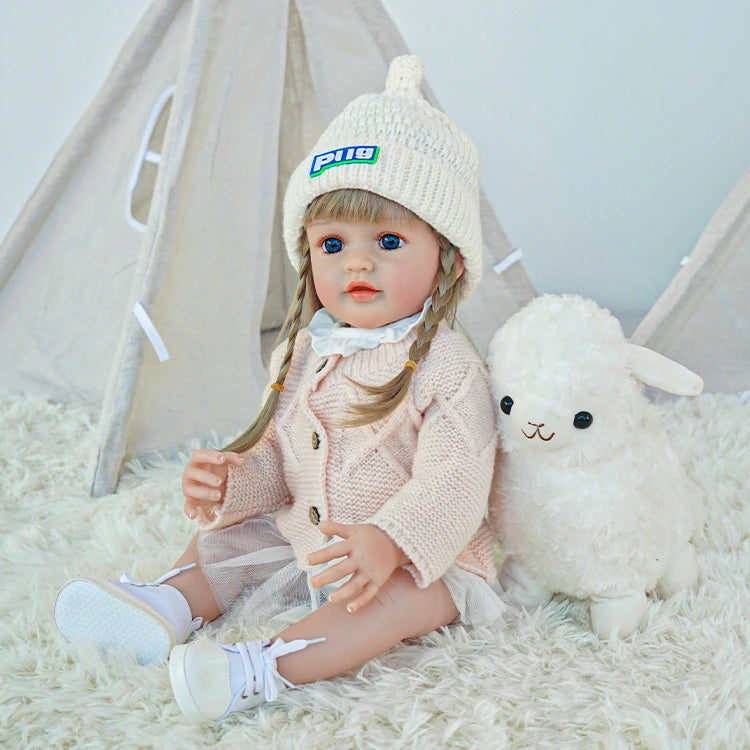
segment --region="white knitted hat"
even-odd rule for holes
[[[290,179],[284,202],[284,238],[290,260],[297,269],[301,261],[298,246],[305,208],[319,195],[342,188],[364,189],[399,203],[417,215],[459,248],[465,264],[464,297],[468,296],[480,280],[482,269],[482,241],[479,210],[478,152],[469,137],[446,115],[429,104],[419,91],[422,78],[421,61],[416,56],[400,56],[391,61],[384,93],[362,95],[351,102],[328,126],[308,156],[296,169]]]

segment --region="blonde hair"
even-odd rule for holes
[[[277,344],[286,338],[287,345],[276,379],[260,412],[249,428],[223,448],[222,450],[242,452],[252,447],[260,438],[274,414],[290,365],[303,314],[305,300],[309,298],[313,310],[319,309],[321,305],[314,290],[310,261],[310,251],[305,228],[312,220],[323,218],[346,221],[362,221],[370,223],[386,220],[401,223],[420,219],[415,214],[399,204],[368,191],[357,189],[342,189],[320,195],[312,201],[306,209],[298,242],[301,260],[296,291],[277,339]],[[409,358],[399,373],[381,387],[355,383],[367,396],[366,400],[351,406],[349,418],[342,425],[348,427],[365,425],[386,417],[394,411],[406,397],[416,366],[428,353],[439,324],[444,319],[453,326],[460,296],[463,279],[455,256],[461,252],[443,236],[435,232],[440,250],[440,263],[437,286],[424,318],[416,328],[416,337],[409,350]]]

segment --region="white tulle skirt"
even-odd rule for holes
[[[223,529],[202,533],[198,546],[201,568],[211,586],[218,605],[224,614],[247,621],[273,620],[281,622],[293,622],[325,603],[331,591],[342,582],[316,590],[310,583],[310,578],[331,563],[309,570],[300,569],[290,544],[281,534],[272,517],[262,516]],[[499,586],[488,584],[483,578],[452,565],[442,578],[448,588],[459,613],[457,621],[472,626],[486,625],[500,618],[506,606],[500,597]]]

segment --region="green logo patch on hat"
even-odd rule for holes
[[[318,154],[313,156],[309,176],[313,178],[318,176],[331,167],[357,163],[370,164],[374,164],[378,159],[380,148],[379,146],[349,146]]]

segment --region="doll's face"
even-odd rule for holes
[[[373,222],[314,219],[306,229],[310,249],[312,274],[316,292],[323,306],[335,317],[355,327],[366,328],[379,327],[421,311],[425,301],[435,290],[437,283],[440,251],[437,237],[429,225],[420,220],[394,221],[389,219]]]

